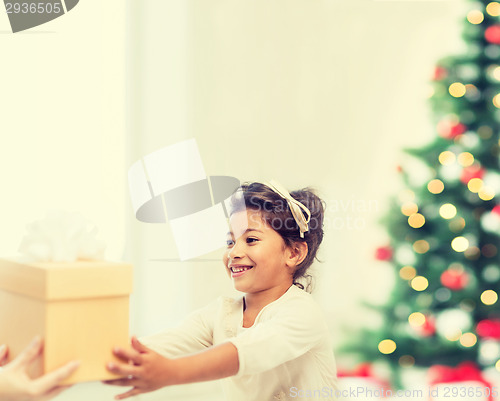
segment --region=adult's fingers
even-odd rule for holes
[[[5,345],[0,345],[0,366],[2,366],[7,362],[8,350],[7,346]]]
[[[11,367],[22,367],[26,366],[36,359],[41,353],[42,349],[42,342],[41,338],[37,335],[31,342],[11,363]]]
[[[57,387],[44,394],[43,396],[39,398],[38,396],[36,399],[36,401],[46,401],[50,400],[58,395],[65,390],[71,386],[60,386],[58,387]]]
[[[125,361],[132,361],[134,364],[139,365],[142,363],[142,358],[141,354],[137,351],[133,349],[125,349],[117,347],[113,349],[113,354],[119,358]]]
[[[33,381],[36,390],[39,394],[43,394],[57,386],[59,383],[67,378],[79,367],[80,363],[79,361],[73,361]]]

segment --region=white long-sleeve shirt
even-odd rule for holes
[[[252,327],[243,328],[243,298],[221,297],[207,306],[193,313],[177,329],[169,329],[152,336],[142,339],[143,343],[165,357],[176,357],[203,350],[208,347],[230,341],[237,349],[239,361],[239,370],[236,375],[221,380],[228,401],[263,401],[313,399],[330,400],[334,398],[337,387],[335,364],[330,336],[321,310],[310,294],[293,285],[280,298],[265,306],[258,314]]]

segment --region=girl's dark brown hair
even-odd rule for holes
[[[283,239],[286,246],[291,247],[298,242],[306,242],[308,247],[308,253],[302,262],[298,265],[293,277],[294,284],[310,292],[312,285],[312,276],[306,272],[314,261],[319,247],[323,239],[324,202],[309,188],[290,192],[291,196],[308,208],[311,213],[308,231],[304,233],[304,238],[300,238],[300,231],[286,200],[269,187],[261,183],[244,183],[235,193],[232,198],[230,214],[246,209],[259,211],[262,217]],[[306,282],[306,287],[302,284],[298,280]]]

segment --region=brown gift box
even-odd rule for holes
[[[69,384],[86,381],[113,379],[117,377],[106,370],[106,363],[116,359],[112,354],[112,347],[117,346],[126,347],[129,343],[129,295],[132,291],[132,266],[128,264],[99,261],[79,261],[68,263],[28,263],[0,259],[0,344],[8,345],[11,360],[25,348],[37,334],[44,340],[44,352],[40,362],[34,366],[32,373],[35,377],[53,370],[72,360],[80,360],[80,366],[63,384]]]

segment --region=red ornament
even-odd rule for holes
[[[417,333],[424,337],[429,337],[435,334],[436,332],[435,323],[435,319],[433,316],[429,316],[425,315],[425,323],[419,326],[413,326],[413,327]]]
[[[438,81],[443,79],[447,76],[448,72],[447,71],[444,67],[438,66],[436,66],[434,70],[433,76],[432,79],[436,81]]]
[[[486,41],[492,44],[500,45],[500,25],[494,25],[489,27],[485,30],[485,34],[484,34]]]
[[[437,130],[439,135],[446,139],[453,139],[458,136],[466,132],[467,128],[464,124],[458,122],[458,123],[446,119],[442,120],[438,123]]]
[[[447,269],[442,273],[440,278],[441,284],[451,290],[458,291],[464,289],[467,285],[469,281],[468,275],[463,271],[459,271],[451,269]]]
[[[491,213],[496,215],[496,216],[500,217],[500,205],[496,205],[492,210]]]
[[[432,385],[443,383],[450,383],[470,381],[480,382],[490,390],[486,394],[485,390],[484,395],[488,394],[488,401],[493,401],[491,384],[484,378],[481,371],[476,363],[471,361],[464,361],[456,367],[453,367],[441,365],[434,365],[430,367],[428,371],[429,379],[429,384]]]
[[[390,261],[392,258],[393,252],[391,247],[389,246],[384,246],[382,247],[378,247],[375,252],[375,257],[377,260],[384,261]]]
[[[389,382],[379,377],[372,371],[372,367],[370,363],[364,362],[359,365],[355,369],[351,370],[347,370],[340,368],[337,373],[337,377],[361,377],[373,382],[377,385],[383,393],[388,392],[391,388]]]
[[[476,332],[480,338],[500,339],[500,319],[486,319],[479,322],[476,327]]]
[[[479,165],[473,165],[471,166],[463,168],[460,179],[463,184],[468,184],[469,181],[474,178],[478,178],[482,179],[484,175],[485,171],[486,170]]]
[[[420,327],[420,331],[421,335],[425,337],[429,337],[435,334],[436,332],[435,323],[435,319],[431,316],[426,316],[425,323],[421,326]]]

